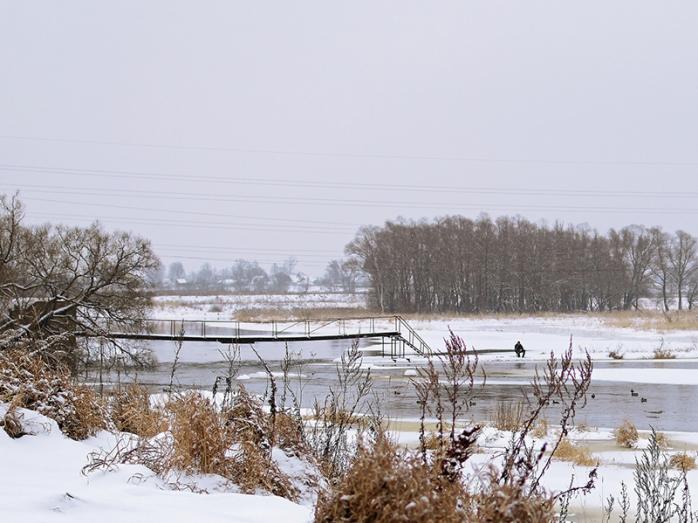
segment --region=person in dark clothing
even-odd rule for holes
[[[520,341],[517,341],[514,348],[517,358],[520,357],[525,357],[525,350],[523,346]]]

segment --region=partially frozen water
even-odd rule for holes
[[[630,383],[618,381],[593,381],[587,406],[578,412],[577,421],[598,427],[615,427],[626,418],[643,430],[653,425],[657,430],[672,431],[698,431],[698,413],[694,406],[698,400],[698,385]],[[536,366],[542,367],[543,362],[525,361],[487,361],[482,363],[487,373],[487,385],[478,388],[474,404],[467,415],[479,422],[491,419],[498,401],[516,401],[522,399]],[[294,367],[294,373],[300,372],[302,389],[301,399],[304,407],[311,407],[316,398],[323,399],[331,385],[336,384],[335,361],[348,346],[347,340],[289,343],[289,351],[299,353],[299,366]],[[372,369],[375,391],[381,399],[381,410],[392,417],[417,419],[419,412],[413,388],[405,371],[413,366],[403,360],[395,362],[386,357],[377,368]],[[214,343],[185,343],[177,369],[175,383],[182,388],[198,388],[210,391],[217,376],[226,376],[226,362],[219,352],[227,347]],[[149,386],[155,391],[161,390],[169,384],[174,345],[170,342],[151,342],[150,347],[157,356],[160,363],[155,370],[121,375],[122,381],[137,381]],[[606,374],[615,369],[634,369],[641,379],[644,369],[683,369],[686,373],[698,372],[698,362],[682,360],[637,360],[633,361],[596,361],[594,369],[609,369]],[[263,394],[268,386],[257,357],[249,346],[242,346],[241,351],[242,364],[238,374],[240,381],[251,391]],[[279,371],[279,364],[284,352],[284,343],[260,343],[255,348],[273,371]],[[380,342],[363,340],[360,347],[380,351]],[[553,405],[546,414],[553,425],[559,416]],[[640,392],[639,397],[631,396],[630,389]],[[89,380],[94,381],[96,376],[89,376]],[[114,375],[103,379],[114,380]],[[647,401],[641,402],[640,397],[646,397]]]

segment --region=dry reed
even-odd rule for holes
[[[619,427],[615,429],[614,433],[616,442],[621,446],[628,448],[633,448],[637,443],[639,438],[639,434],[636,427],[630,421],[626,420]]]
[[[493,426],[500,430],[513,432],[517,431],[521,428],[524,417],[525,408],[522,402],[499,401],[496,407],[491,421]]]

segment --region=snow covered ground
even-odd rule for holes
[[[64,436],[54,421],[32,411],[18,409],[24,417],[24,424],[33,434],[13,440],[0,428],[0,521],[10,523],[86,522],[117,523],[188,522],[199,521],[229,523],[266,523],[272,521],[283,521],[287,523],[306,522],[312,520],[312,507],[299,505],[275,496],[259,496],[211,490],[209,494],[200,494],[185,490],[171,490],[146,467],[135,465],[120,465],[115,471],[81,474],[90,452],[113,449],[118,435],[104,431],[84,441],[74,441]],[[220,477],[197,478],[197,487],[216,486]],[[4,415],[6,407],[0,403],[0,416]]]
[[[248,495],[220,491],[216,477],[196,477],[196,487],[208,489],[207,494],[171,489],[144,466],[122,465],[113,470],[82,474],[81,469],[87,462],[89,452],[113,448],[118,435],[103,431],[85,441],[77,442],[63,436],[54,421],[31,411],[20,409],[24,419],[24,426],[33,434],[12,440],[0,429],[0,455],[2,459],[2,473],[0,477],[0,506],[3,522],[41,523],[48,522],[146,522],[159,521],[178,522],[201,521],[244,523],[283,521],[287,523],[312,521],[312,507],[299,505],[275,496]],[[570,439],[591,449],[594,458],[599,459],[599,475],[596,489],[586,496],[575,499],[571,505],[570,520],[581,522],[599,521],[602,507],[609,495],[619,496],[621,481],[628,485],[632,507],[635,503],[633,488],[633,465],[647,443],[648,433],[642,433],[636,449],[625,449],[615,445],[611,429],[591,429],[571,432]],[[511,434],[487,426],[477,442],[482,450],[469,461],[472,473],[482,472],[489,463],[498,460],[498,454],[511,438]],[[543,484],[550,489],[558,490],[568,485],[572,473],[581,484],[592,468],[555,460]],[[686,450],[694,455],[698,449],[698,434],[667,432],[668,454]],[[415,429],[391,431],[400,444],[414,447],[419,437]],[[693,497],[698,496],[698,471],[689,471],[687,476]],[[535,443],[539,446],[554,437],[553,432]],[[0,404],[0,415],[4,414],[6,406]]]

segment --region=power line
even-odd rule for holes
[[[10,135],[0,135],[0,139],[6,140],[57,143],[69,143],[87,145],[103,145],[136,148],[220,152],[283,156],[340,158],[353,159],[394,160],[460,162],[492,164],[569,165],[639,166],[654,166],[693,167],[698,166],[698,162],[692,161],[681,162],[660,160],[656,161],[624,160],[550,159],[511,159],[470,156],[415,155],[384,153],[367,153],[288,150],[269,148],[258,148],[218,146],[181,145],[81,139]]]
[[[537,211],[614,213],[623,212],[641,212],[647,214],[698,214],[698,208],[678,208],[674,207],[665,209],[642,207],[595,206],[585,205],[580,206],[562,205],[547,206],[543,205],[502,205],[483,203],[469,204],[441,202],[425,203],[421,201],[396,201],[358,200],[327,198],[251,196],[230,197],[208,194],[165,191],[155,191],[90,188],[71,190],[64,186],[52,186],[20,183],[22,184],[0,184],[0,186],[28,188],[28,192],[93,196],[127,196],[131,198],[165,198],[176,200],[240,203],[266,203],[296,205],[367,207],[425,209],[438,209],[446,213],[446,209],[457,210],[502,210],[510,212]]]
[[[253,220],[262,220],[286,223],[290,222],[326,225],[335,225],[346,228],[356,228],[360,224],[355,224],[314,220],[303,220],[287,218],[261,217],[234,215],[223,213],[213,213],[183,210],[161,209],[129,206],[90,202],[83,202],[38,198],[28,197],[30,198],[23,198],[23,201],[35,201],[40,202],[82,206],[94,206],[102,208],[104,207],[128,210],[135,210],[147,212],[159,212],[172,213],[180,215],[184,214],[196,216],[217,217],[222,217],[234,219]]]
[[[445,186],[373,183],[270,179],[189,175],[116,170],[85,169],[9,164],[0,164],[0,171],[18,171],[24,173],[50,173],[79,176],[161,180],[170,181],[180,181],[242,185],[305,188],[348,189],[353,190],[424,192],[482,194],[532,196],[623,197],[679,198],[684,199],[698,197],[698,191],[678,191],[668,192],[624,190],[545,189]]]
[[[194,228],[229,230],[254,231],[264,231],[290,233],[330,234],[337,235],[337,228],[303,228],[298,226],[288,227],[283,227],[279,226],[269,227],[237,225],[209,223],[192,223],[184,220],[180,220],[150,219],[146,218],[136,219],[125,217],[101,216],[99,220],[115,220],[121,223],[133,223],[143,225],[152,225],[185,227]],[[50,213],[34,212],[31,216],[40,216],[52,218],[59,217],[91,221],[97,220],[94,216],[90,216],[61,213]]]
[[[239,247],[211,246],[188,245],[184,246],[181,245],[157,243],[153,243],[159,247],[176,249],[185,248],[189,248],[203,250],[216,250],[218,249],[239,252],[252,252],[256,254],[270,254],[275,253],[288,254],[288,250],[284,249],[253,248]],[[335,251],[310,250],[306,249],[294,249],[294,252],[299,253],[310,253],[307,255],[320,256],[336,254]]]

